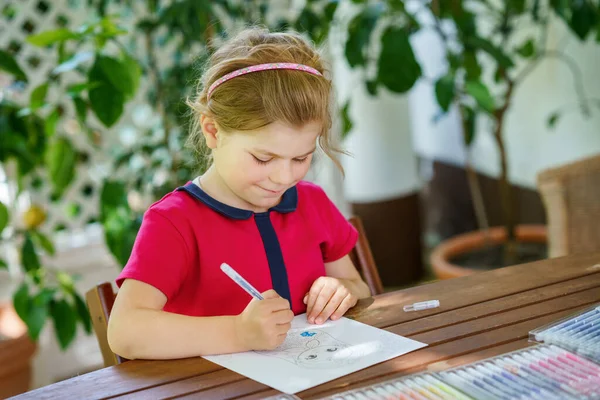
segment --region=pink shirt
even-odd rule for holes
[[[330,200],[321,188],[311,183],[302,181],[284,193],[280,203],[266,212],[258,213],[229,206],[214,199],[191,182],[163,197],[146,212],[129,260],[117,279],[117,285],[121,285],[124,279],[131,278],[150,284],[165,294],[167,301],[164,307],[165,311],[194,316],[238,315],[252,298],[219,269],[222,262],[226,262],[231,266],[260,292],[273,288],[283,297],[289,299],[295,315],[307,311],[302,300],[314,281],[325,274],[324,264],[341,258],[349,253],[357,241],[357,232]]]

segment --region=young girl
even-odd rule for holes
[[[357,233],[319,187],[302,180],[308,171],[317,143],[335,161],[329,134],[331,120],[329,107],[331,83],[324,75],[323,63],[316,50],[297,34],[273,33],[259,29],[247,29],[223,45],[212,55],[196,96],[190,103],[196,122],[190,138],[198,150],[205,145],[210,151],[212,164],[204,174],[162,198],[146,212],[129,261],[117,279],[120,288],[109,320],[108,338],[112,351],[126,358],[165,359],[276,348],[285,338],[294,314],[306,312],[309,323],[321,324],[329,318],[338,319],[361,298],[371,295],[348,256],[357,239]],[[264,295],[264,300],[254,300],[221,271],[220,266],[225,261]]]

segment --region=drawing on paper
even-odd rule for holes
[[[365,354],[365,348],[360,346],[351,345],[341,341],[326,332],[316,329],[317,330],[290,331],[284,343],[276,349],[271,351],[256,351],[256,353],[279,358],[301,367],[322,369],[327,368],[335,368],[351,364],[359,360]],[[375,350],[371,347],[368,352]]]

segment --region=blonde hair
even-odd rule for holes
[[[326,69],[318,51],[306,40],[295,32],[271,33],[266,29],[254,27],[245,29],[220,46],[209,58],[193,99],[188,99],[187,103],[192,112],[191,128],[188,143],[198,154],[202,160],[206,158],[208,150],[201,130],[200,119],[202,114],[212,117],[221,129],[227,131],[241,131],[258,129],[274,122],[282,122],[294,127],[300,127],[310,122],[317,121],[323,124],[318,140],[319,146],[343,173],[343,169],[335,153],[346,153],[336,147],[330,133],[332,123],[330,106],[332,87],[331,80],[325,77]],[[207,100],[208,88],[221,77],[238,69],[260,64],[276,62],[303,64],[314,68],[325,76],[317,76],[303,71],[285,70],[269,70],[252,73],[236,77],[219,85]]]

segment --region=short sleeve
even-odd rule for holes
[[[319,211],[323,218],[323,227],[327,234],[325,242],[321,244],[322,253],[324,262],[333,262],[349,254],[356,244],[358,237],[358,232],[350,222],[344,216],[323,190],[319,187],[320,196],[317,204],[320,209]]]
[[[149,209],[144,215],[141,227],[136,238],[130,257],[126,265],[117,278],[116,283],[120,287],[125,279],[134,279],[144,282],[160,290],[169,300],[177,293],[181,285],[185,280],[189,267],[190,260],[186,243],[181,233],[169,219],[158,211]]]

